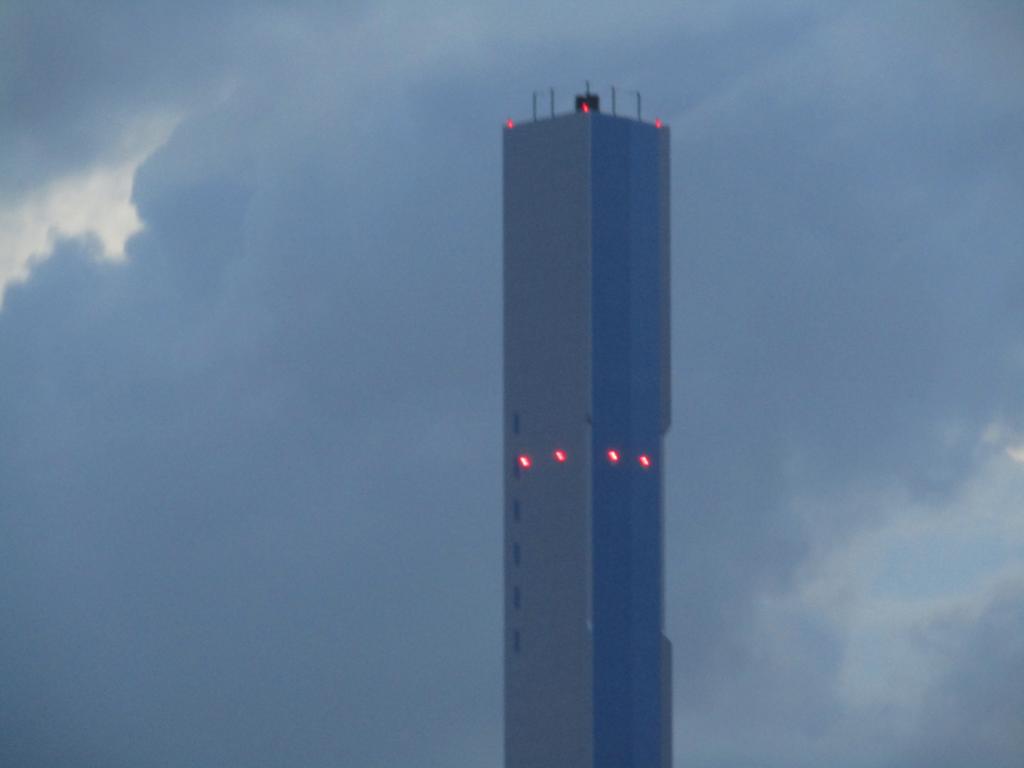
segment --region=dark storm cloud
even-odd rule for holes
[[[8,290],[0,323],[0,763],[16,765],[488,765],[500,756],[499,478],[499,122],[553,71],[642,86],[674,128],[675,396],[669,495],[669,632],[675,643],[679,762],[711,766],[736,763],[870,765],[935,758],[921,747],[942,732],[952,754],[987,754],[995,767],[1019,757],[1020,695],[999,681],[1019,668],[1020,613],[1009,600],[960,630],[937,686],[949,704],[863,753],[842,732],[851,715],[835,694],[844,644],[838,630],[810,612],[764,616],[763,599],[789,592],[813,545],[878,522],[875,509],[845,518],[827,507],[809,522],[790,503],[800,493],[839,498],[862,485],[901,486],[920,499],[945,498],[972,472],[974,440],[993,418],[1020,425],[1019,371],[1010,354],[1022,330],[1020,97],[997,75],[1021,61],[1005,40],[1022,22],[1002,6],[944,6],[927,25],[885,6],[704,11],[698,36],[684,21],[628,28],[592,22],[595,38],[431,8],[406,25],[384,13],[339,18],[324,5],[293,10],[202,8],[97,15],[58,6],[13,15],[32,40],[3,70],[7,91],[0,167],[32,182],[100,158],[110,116],[181,107],[186,120],[137,174],[134,198],[147,229],[128,244],[126,265],[97,263],[95,242],[65,240],[26,284]],[[959,716],[987,701],[1002,714],[983,731]],[[121,44],[136,71],[124,76],[109,52]]]
[[[5,149],[0,155],[0,201],[13,198],[64,172],[86,168],[97,156],[114,150],[115,141],[133,121],[151,109],[172,109],[193,96],[198,79],[223,75],[224,49],[216,46],[216,30],[230,14],[205,4],[183,5],[52,2],[28,4],[6,4],[0,11],[0,80],[4,108],[0,115],[0,141]]]
[[[951,495],[974,468],[978,434],[996,418],[1020,424],[1020,390],[1005,387],[1023,373],[1008,353],[1018,344],[1019,315],[1008,290],[1019,263],[1024,229],[1014,212],[1024,201],[1022,153],[1007,152],[1008,114],[1024,106],[1008,89],[997,99],[987,84],[972,91],[955,78],[986,80],[1021,59],[1011,46],[997,47],[1005,32],[984,25],[968,10],[947,5],[948,25],[929,22],[923,34],[893,9],[839,15],[794,44],[782,61],[769,56],[727,95],[717,94],[675,123],[678,211],[676,219],[677,269],[677,429],[688,433],[672,447],[683,455],[671,486],[685,515],[669,563],[684,596],[674,633],[697,640],[693,655],[680,659],[679,681],[707,681],[713,691],[735,671],[744,682],[729,704],[733,715],[757,724],[785,712],[790,734],[802,724],[821,735],[840,713],[832,689],[843,639],[819,628],[793,634],[788,680],[771,679],[773,664],[764,657],[775,630],[752,625],[757,596],[788,584],[812,535],[835,541],[876,519],[882,510],[823,505],[810,520],[795,517],[787,500],[800,493],[841,498],[871,488],[899,487],[926,501]],[[964,51],[985,48],[987,60],[965,76]],[[777,764],[802,764],[799,756],[776,751]],[[683,702],[700,714],[705,700],[698,696]],[[737,730],[724,727],[723,744],[735,743]],[[1020,711],[1004,726],[1022,727]],[[963,727],[958,736],[969,744],[972,731]],[[918,738],[931,739],[932,722]],[[720,600],[707,601],[709,584]]]
[[[1,763],[89,762],[235,764],[480,764],[496,742],[499,680],[496,531],[492,513],[498,443],[489,415],[496,408],[497,321],[481,322],[498,296],[497,280],[481,280],[481,244],[440,233],[437,223],[449,220],[450,192],[439,189],[426,203],[411,191],[408,167],[377,173],[364,145],[342,149],[325,139],[342,125],[330,121],[317,145],[304,147],[265,133],[288,128],[290,115],[272,113],[243,141],[251,114],[237,102],[220,114],[191,120],[139,174],[135,198],[149,230],[131,244],[131,262],[122,269],[96,266],[85,243],[64,243],[27,286],[9,292],[3,320],[3,453],[5,685]],[[375,131],[386,152],[413,157],[411,125],[393,120]],[[420,173],[459,179],[459,160],[439,167],[429,158],[415,166]],[[471,374],[450,370],[445,361],[463,359],[470,344]]]
[[[180,2],[88,3],[54,0],[42,3],[6,3],[0,9],[0,94],[4,104],[0,119],[0,201],[29,191],[35,186],[65,172],[87,168],[91,162],[118,149],[118,139],[141,120],[156,115],[176,114],[218,101],[240,76],[252,47],[269,41],[292,21],[292,13],[272,2]],[[330,9],[331,22],[357,18],[363,2],[349,2]],[[310,2],[305,8],[310,18],[322,17],[328,7]]]

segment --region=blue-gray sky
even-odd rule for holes
[[[536,3],[86,3],[11,1],[0,6],[0,529],[0,766],[500,766],[500,132],[504,118],[528,118],[531,90],[554,85],[565,108],[583,81],[643,90],[645,110],[673,127],[674,422],[667,446],[668,630],[675,646],[675,745],[679,767],[1018,768],[1024,761],[1024,9],[1019,2],[814,2],[594,3],[583,9]]]

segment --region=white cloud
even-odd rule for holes
[[[999,437],[1005,430],[991,427],[978,439],[985,457],[978,471],[959,496],[941,505],[920,504],[898,494],[881,492],[862,496],[855,504],[872,503],[880,512],[881,526],[855,534],[840,546],[828,550],[805,575],[799,601],[841,628],[846,642],[841,682],[842,694],[850,705],[869,711],[881,706],[902,708],[907,715],[919,709],[930,684],[951,661],[952,649],[944,647],[934,628],[946,622],[969,623],[979,616],[1008,583],[1024,583],[1024,518],[1019,501],[1024,497],[1024,477],[1013,462],[1024,461],[1024,451],[1004,447]],[[818,501],[812,508],[820,509],[829,502]]]
[[[982,436],[982,443],[988,446],[1002,447],[1007,457],[1018,463],[1024,463],[1024,445],[1019,434],[1015,434],[1004,425],[997,422],[994,422],[987,427]]]
[[[114,260],[123,258],[125,242],[143,226],[131,199],[134,176],[137,169],[154,150],[164,143],[177,121],[167,117],[139,121],[122,139],[113,159],[97,165],[85,171],[58,178],[10,205],[0,208],[0,308],[5,288],[9,284],[26,278],[33,263],[46,259],[52,252],[56,238],[93,234],[103,246],[103,257]]]

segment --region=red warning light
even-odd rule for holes
[[[660,129],[663,125],[661,119],[657,118],[654,123],[655,127]]]
[[[584,101],[581,105],[581,109],[583,113],[588,113],[590,110],[589,104],[588,104]]]
[[[564,450],[558,449],[553,452],[553,456],[556,462],[561,463],[565,463],[567,459],[567,455]]]
[[[529,456],[525,454],[520,454],[517,459],[519,467],[523,469],[529,469],[532,465],[532,460]]]
[[[514,128],[514,124],[513,119],[509,118],[506,123],[506,128],[510,129]]]
[[[646,468],[650,467],[652,463],[650,458],[647,454],[642,454],[638,457],[638,461],[642,467]]]
[[[618,451],[613,449],[609,449],[606,454],[609,462],[613,464],[617,464],[620,459],[620,455]]]

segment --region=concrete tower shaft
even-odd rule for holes
[[[504,129],[505,712],[506,768],[667,768],[671,761],[671,649],[663,634],[663,436],[669,425],[669,129],[600,113],[589,96],[572,114]]]

